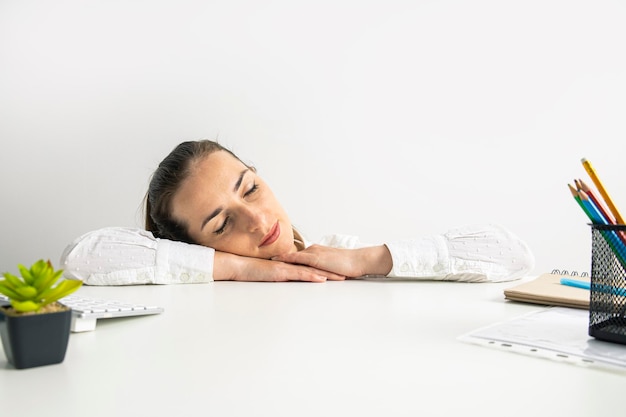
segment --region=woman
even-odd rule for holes
[[[67,277],[82,280],[87,284],[96,285],[160,284],[220,280],[257,281],[303,281],[320,282],[360,277],[368,275],[476,282],[513,280],[522,277],[532,268],[534,260],[527,246],[518,238],[504,228],[491,225],[456,229],[440,235],[370,246],[362,246],[355,237],[337,235],[326,238],[317,245],[308,244],[293,227],[289,218],[266,183],[257,175],[255,169],[245,164],[231,152],[214,141],[204,140],[180,143],[161,163],[153,175],[146,197],[146,230],[119,228],[107,228],[88,233],[67,247],[60,260]]]

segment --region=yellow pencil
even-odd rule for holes
[[[624,220],[617,209],[603,186],[593,168],[591,164],[586,158],[582,158],[581,161],[585,169],[589,175],[607,205],[614,216],[616,220],[617,224],[624,224]]]

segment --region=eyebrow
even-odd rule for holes
[[[208,223],[223,211],[223,207],[218,207],[202,221],[200,230],[203,230],[207,223]],[[242,183],[245,174],[249,171],[249,167],[240,172],[238,179],[235,184],[233,188],[233,193],[237,193]]]

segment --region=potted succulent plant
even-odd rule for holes
[[[16,368],[20,369],[59,363],[64,360],[69,337],[71,321],[71,309],[57,301],[77,290],[82,284],[81,280],[61,280],[62,270],[55,270],[50,261],[38,260],[29,269],[22,265],[18,265],[21,276],[5,273],[0,279],[0,293],[8,297],[10,305],[0,307],[0,335],[7,360]]]

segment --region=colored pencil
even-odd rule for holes
[[[624,221],[622,217],[602,184],[590,162],[586,158],[582,158],[581,161],[584,167],[600,194],[603,198],[611,212],[614,214],[615,220],[618,224],[624,224]]]
[[[626,253],[626,243],[620,235],[616,231],[610,230],[600,230],[600,232],[622,266],[622,267],[626,268],[626,259],[624,254]],[[583,191],[578,191],[579,197],[584,209],[592,223],[595,224],[608,225],[607,221],[593,203],[587,194]]]
[[[613,217],[598,198],[590,187],[583,181],[579,179],[578,182],[579,190],[581,190],[587,194],[599,210],[604,216],[607,220],[609,224],[615,224],[615,220]]]
[[[568,186],[572,195],[577,202],[581,208],[589,218],[591,221],[591,215],[583,204],[576,188],[575,189],[572,185],[568,184]]]
[[[588,195],[588,194],[581,190],[577,192],[584,207],[586,208],[590,218],[594,224],[602,224],[606,225],[609,224],[607,220],[596,206]]]

